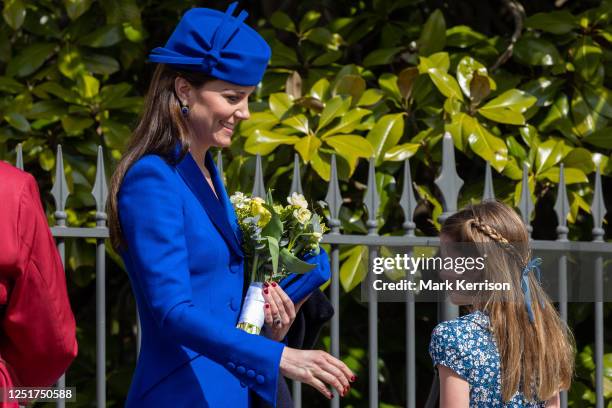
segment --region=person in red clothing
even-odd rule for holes
[[[68,298],[64,270],[46,219],[35,179],[29,174],[0,161],[0,388],[5,390],[11,387],[50,387],[65,371],[77,355],[76,328],[75,321]],[[17,407],[16,403],[0,402],[0,407]]]

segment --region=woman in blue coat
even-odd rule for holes
[[[126,403],[127,407],[249,407],[249,389],[271,405],[275,405],[278,380],[280,375],[312,385],[327,397],[333,397],[326,384],[331,385],[343,396],[355,379],[346,365],[325,352],[289,348],[281,342],[294,318],[296,308],[278,285],[268,287],[266,295],[266,336],[251,335],[236,328],[243,290],[243,256],[235,214],[209,151],[209,147],[228,147],[236,124],[249,118],[248,97],[262,77],[270,56],[270,47],[258,34],[244,23],[245,11],[233,18],[236,2],[225,13],[203,8],[193,8],[184,15],[165,46],[154,49],[149,60],[158,63],[145,102],[144,112],[131,141],[113,176],[109,204],[111,239],[124,260],[136,299],[142,330],[141,350]]]

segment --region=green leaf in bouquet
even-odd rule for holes
[[[280,251],[280,260],[281,264],[285,266],[287,270],[291,273],[299,274],[303,274],[308,272],[313,269],[317,265],[311,264],[301,260],[290,252],[287,248],[282,248]]]
[[[281,239],[283,232],[283,225],[281,220],[274,210],[273,207],[263,203],[263,207],[267,209],[270,213],[270,220],[263,228],[261,232],[262,237],[271,237],[278,241]]]
[[[279,243],[277,239],[271,236],[265,236],[268,243],[268,247],[271,258],[273,273],[277,274],[278,270],[279,258],[280,254]]]

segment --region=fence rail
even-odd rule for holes
[[[323,242],[331,245],[330,258],[332,274],[330,288],[331,303],[336,311],[340,310],[339,250],[341,245],[363,245],[368,247],[370,270],[381,245],[409,248],[416,246],[440,246],[438,237],[416,236],[413,217],[417,202],[412,186],[409,160],[405,160],[400,205],[404,214],[403,236],[378,236],[378,215],[380,197],[376,187],[376,172],[373,159],[369,164],[367,189],[364,200],[368,216],[366,224],[368,231],[367,235],[350,235],[342,233],[339,217],[342,200],[337,173],[335,156],[332,156],[330,180],[325,200],[328,206],[330,232],[324,236]],[[67,227],[65,206],[69,193],[65,176],[61,146],[57,148],[55,180],[51,193],[55,201],[55,225],[51,227],[61,258],[65,263],[65,240],[72,238],[96,238],[96,373],[97,407],[106,406],[105,361],[106,357],[105,278],[105,240],[110,236],[106,223],[105,203],[108,192],[106,183],[102,147],[98,149],[97,170],[92,194],[96,204],[96,228]],[[592,241],[568,241],[567,217],[570,211],[565,182],[563,164],[561,164],[557,198],[554,208],[558,221],[556,241],[532,240],[531,247],[559,252],[559,308],[562,319],[567,320],[567,256],[562,253],[569,250],[585,252],[612,253],[612,243],[604,242],[603,222],[606,211],[603,199],[600,170],[596,171],[594,195],[591,210],[593,218]],[[603,299],[603,259],[599,254],[595,260],[595,295],[594,310],[596,408],[604,408],[603,378],[604,328]],[[456,172],[452,135],[446,133],[443,139],[442,169],[435,182],[440,190],[444,212],[439,218],[440,223],[457,210],[458,197],[463,181]],[[378,370],[378,302],[376,293],[369,284],[368,321],[368,390],[369,408],[379,407]],[[416,407],[415,326],[416,306],[408,292],[405,310],[406,328],[406,407]],[[518,208],[531,237],[530,220],[534,207],[528,185],[528,168],[524,163],[520,200]],[[334,313],[331,322],[331,354],[340,358],[340,313]],[[257,155],[253,194],[263,197],[265,193],[261,157]],[[458,316],[458,307],[446,302],[439,305],[438,320],[447,320]],[[302,192],[299,157],[295,156],[291,192]],[[487,162],[483,199],[495,198],[490,166]],[[294,381],[292,388],[296,407],[302,407],[301,384]],[[17,149],[16,167],[24,169],[21,145]],[[341,406],[336,390],[330,403],[332,408]],[[567,408],[567,392],[562,392],[560,405]],[[220,152],[217,159],[220,174],[224,174]],[[66,385],[63,375],[57,385]],[[57,407],[63,407],[64,403],[58,402]]]

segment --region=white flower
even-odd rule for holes
[[[234,204],[244,202],[242,201],[246,200],[246,196],[241,192],[235,192],[230,198],[231,203]]]
[[[296,192],[293,192],[290,197],[286,197],[289,204],[301,207],[301,208],[306,209],[308,208],[308,204],[306,200],[303,195]]]
[[[307,224],[311,217],[311,213],[308,209],[300,207],[301,208],[296,209],[293,211],[293,215],[300,223],[304,225]]]

